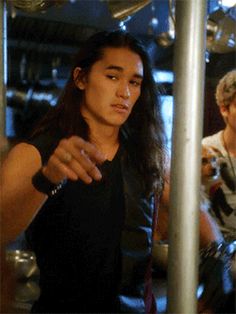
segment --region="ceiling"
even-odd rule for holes
[[[78,50],[80,43],[94,33],[100,30],[114,29],[118,29],[120,20],[113,18],[106,2],[98,0],[80,0],[72,2],[63,0],[65,3],[59,6],[55,5],[50,7],[44,12],[26,12],[15,8],[12,1],[8,2],[8,33],[9,69],[9,81],[14,81],[19,80],[20,64],[24,54],[31,69],[35,67],[35,63],[44,63],[40,66],[41,76],[46,77],[51,75],[51,66],[53,61],[56,57],[60,57],[59,77],[64,78],[67,74],[71,55]],[[155,63],[161,63],[160,67],[168,69],[172,68],[172,61],[173,47],[165,48],[158,46],[154,39],[157,33],[165,32],[168,28],[168,0],[158,0],[148,4],[131,16],[130,20],[126,24],[127,30],[141,38],[145,43],[150,54]],[[158,21],[158,25],[151,34],[149,25],[153,15]]]
[[[59,76],[64,77],[67,75],[68,67],[71,62],[70,58],[73,53],[77,51],[81,43],[92,34],[100,30],[117,29],[120,27],[120,19],[112,18],[112,6],[113,0],[34,0],[33,3],[40,2],[50,3],[50,6],[44,11],[28,12],[21,9],[17,9],[15,3],[33,2],[31,0],[11,0],[7,2],[8,24],[8,30],[7,34],[9,57],[9,79],[14,81],[19,79],[20,65],[22,58],[26,58],[30,66],[33,77],[40,66],[40,75],[44,77],[50,76],[52,67],[59,63]],[[143,4],[135,13],[130,14],[126,13],[125,18],[130,17],[130,19],[125,23],[127,30],[139,37],[143,40],[152,59],[155,66],[160,69],[173,70],[173,43],[165,47],[159,44],[158,37],[164,32],[168,32],[169,28],[168,16],[169,14],[169,4],[174,2],[169,0],[136,0],[128,1],[120,0],[115,3],[123,3],[129,6],[134,3],[139,3]],[[207,65],[207,74],[213,72],[215,76],[218,68],[221,74],[227,67],[231,67],[234,62],[234,53],[212,55],[210,64]],[[218,0],[210,0],[208,3],[208,15],[218,7]],[[154,27],[151,22],[154,17],[158,23]],[[51,5],[53,1],[62,3],[59,5]]]
[[[27,134],[25,128],[31,129],[33,121],[38,119],[48,108],[49,102],[52,106],[58,97],[59,91],[67,79],[71,62],[71,58],[85,39],[99,30],[118,29],[120,20],[113,18],[106,1],[94,0],[48,0],[64,2],[59,6],[55,5],[48,7],[45,12],[27,12],[16,9],[13,5],[13,1],[33,1],[31,0],[8,0],[7,5],[7,13],[8,17],[7,32],[8,60],[8,80],[7,103],[9,107],[14,108],[15,122],[16,135]],[[173,71],[173,63],[174,43],[165,48],[157,42],[158,35],[169,30],[168,16],[169,12],[168,0],[153,0],[135,13],[131,17],[125,24],[128,30],[142,40],[146,46],[156,69]],[[206,67],[206,77],[215,83],[220,76],[235,65],[235,53],[218,54],[213,53]],[[218,0],[209,0],[208,5],[208,14],[217,7]],[[158,23],[156,27],[149,27],[153,17],[157,19]],[[131,0],[127,1],[119,0],[127,3],[138,2],[148,2],[144,0]],[[47,0],[32,0],[36,1],[49,1]]]
[[[64,4],[60,5],[55,5],[47,8],[45,12],[28,12],[16,9],[15,10],[11,0],[8,4],[8,10],[15,13],[13,14],[35,18],[44,19],[52,21],[56,21],[83,26],[92,27],[99,29],[104,29],[119,28],[119,20],[112,17],[111,12],[109,9],[108,2],[99,0],[80,0],[74,1],[66,0],[62,0]],[[142,8],[137,11],[127,23],[127,28],[131,33],[147,35],[148,25],[154,14],[158,21],[158,32],[164,31],[167,27],[168,5],[168,0],[156,0],[152,1],[138,1],[146,3]],[[130,1],[122,1],[128,3]]]

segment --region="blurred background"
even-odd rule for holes
[[[173,64],[173,57],[175,38],[175,0],[134,0],[130,1],[116,0],[8,0],[6,4],[7,23],[6,28],[6,42],[7,50],[5,61],[7,76],[6,107],[6,134],[9,139],[19,140],[27,136],[41,116],[46,113],[49,107],[55,105],[61,89],[67,80],[73,55],[84,40],[94,33],[100,30],[124,28],[139,37],[145,44],[153,62],[153,73],[157,83],[161,83],[163,87],[162,106],[168,138],[171,139],[171,127],[173,112],[172,86],[174,81]],[[236,25],[236,0],[209,0],[207,6],[207,35],[205,100],[204,129],[204,137],[220,129],[223,123],[216,108],[214,96],[216,83],[223,74],[235,67],[236,63],[235,49]]]

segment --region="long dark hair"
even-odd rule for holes
[[[139,41],[127,32],[121,31],[114,31],[110,32],[104,31],[96,34],[89,38],[82,46],[78,54],[75,58],[75,63],[73,67],[67,83],[59,99],[56,107],[52,108],[39,125],[34,134],[35,135],[50,129],[60,130],[63,137],[68,137],[76,134],[88,140],[89,134],[88,126],[80,112],[80,105],[84,92],[77,88],[74,82],[73,75],[73,71],[76,67],[80,67],[85,75],[88,74],[93,64],[102,58],[104,49],[108,47],[118,48],[125,47],[138,54],[143,62],[144,74],[141,90],[141,94],[125,124],[121,128],[121,133],[124,135],[128,151],[128,158],[136,168],[141,176],[145,187],[146,193],[162,191],[164,179],[164,164],[165,158],[164,139],[163,122],[161,117],[159,100],[157,87],[154,81],[149,57],[145,49]]]

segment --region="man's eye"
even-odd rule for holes
[[[131,80],[130,83],[135,86],[140,86],[141,84],[141,82],[135,80]]]
[[[117,80],[117,77],[114,75],[107,75],[108,78],[112,80]]]

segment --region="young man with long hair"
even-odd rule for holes
[[[126,32],[114,31],[95,34],[83,44],[77,57],[69,79],[56,106],[47,114],[33,134],[29,141],[18,144],[11,150],[2,168],[2,236],[5,243],[11,240],[24,230],[29,247],[35,252],[40,272],[40,284],[41,294],[39,300],[33,305],[32,312],[41,313],[83,313],[87,312],[132,313],[156,313],[155,300],[152,293],[151,274],[151,256],[153,231],[155,227],[156,213],[155,199],[159,198],[162,192],[164,179],[164,135],[156,84],[153,79],[150,62],[147,54],[140,42]]]

